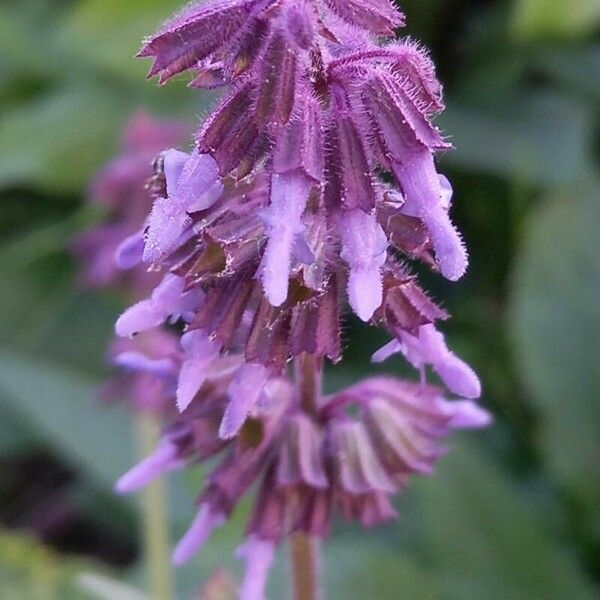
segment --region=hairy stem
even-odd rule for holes
[[[295,364],[296,384],[300,400],[300,405],[304,412],[313,417],[317,415],[318,401],[321,391],[322,377],[322,368],[321,359],[315,357],[307,353],[302,353],[296,360]]]
[[[319,580],[320,576],[320,552],[318,540],[301,532],[297,532],[292,535],[290,543],[290,554],[293,584],[293,600],[318,600],[322,598]],[[295,366],[296,384],[302,410],[312,417],[316,417],[318,412],[318,402],[321,391],[322,377],[322,361],[307,353],[303,353],[296,359]]]
[[[143,535],[144,555],[150,592],[150,599],[155,600],[169,600],[173,597],[173,584],[169,552],[170,544],[168,528],[167,507],[167,493],[164,481],[161,477],[146,487],[143,493],[142,500]],[[158,440],[158,424],[153,416],[141,413],[137,418],[137,427],[140,453],[144,457],[151,453],[154,449]]]

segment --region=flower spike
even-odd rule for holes
[[[482,390],[476,372],[449,349],[438,325],[450,316],[422,289],[410,266],[415,260],[453,282],[463,276],[469,263],[464,242],[451,218],[452,186],[437,170],[436,156],[452,148],[432,120],[443,108],[442,88],[428,53],[411,39],[393,39],[404,18],[390,0],[208,0],[192,2],[144,43],[140,56],[153,58],[151,73],[162,83],[175,75],[189,73],[192,88],[224,88],[224,94],[196,134],[192,152],[160,147],[145,192],[152,209],[131,228],[114,236],[120,265],[138,270],[142,259],[153,274],[153,283],[117,321],[118,346],[113,357],[129,379],[117,383],[137,398],[143,392],[149,404],[171,407],[158,449],[118,481],[119,492],[132,492],[161,474],[187,465],[209,462],[194,521],[173,552],[173,563],[182,564],[200,549],[214,529],[224,524],[245,496],[257,491],[240,554],[246,561],[246,574],[239,592],[241,600],[263,600],[276,549],[290,534],[312,541],[326,537],[336,513],[370,528],[397,517],[392,500],[417,475],[430,475],[448,448],[445,441],[455,429],[487,427],[492,417],[475,402]],[[324,363],[343,360],[341,337],[348,306],[362,322],[385,329],[392,340],[372,356],[376,364],[397,353],[418,371],[416,381],[380,376],[369,377],[328,396],[320,386]],[[431,368],[440,386],[427,382]]]

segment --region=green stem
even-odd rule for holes
[[[169,600],[173,598],[173,584],[169,552],[170,544],[168,527],[167,504],[167,492],[164,480],[160,477],[144,489],[142,500],[143,537],[144,555],[151,600]],[[145,457],[154,450],[159,436],[159,427],[155,417],[141,412],[137,418],[138,443],[141,455]]]

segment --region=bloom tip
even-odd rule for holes
[[[193,555],[199,551],[214,529],[222,525],[225,521],[225,515],[218,513],[213,513],[208,504],[201,504],[198,514],[188,530],[178,543],[173,552],[172,557],[172,563],[176,566],[181,566],[187,562]]]

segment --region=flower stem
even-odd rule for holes
[[[318,600],[322,598],[319,582],[320,576],[320,550],[318,540],[303,533],[297,532],[292,535],[290,543],[291,560],[293,581],[293,600]]]
[[[290,547],[290,554],[293,583],[293,600],[319,600],[322,596],[319,580],[320,576],[320,552],[318,540],[302,532],[296,532],[291,536]],[[322,361],[308,353],[304,353],[296,359],[295,366],[296,384],[302,410],[312,417],[316,417],[318,413],[318,403],[321,392],[322,376]]]
[[[167,507],[167,495],[165,481],[161,478],[156,480],[145,488],[142,498],[143,537],[144,554],[151,600],[169,600],[173,597],[173,584],[169,551],[170,545],[168,528]],[[137,418],[137,428],[139,449],[143,458],[153,451],[158,440],[158,433],[159,429],[156,419],[152,415],[140,413]]]
[[[295,364],[296,383],[300,400],[300,405],[304,412],[313,417],[317,415],[318,407],[318,400],[321,392],[322,376],[322,367],[321,360],[307,353],[304,353],[297,357]]]

